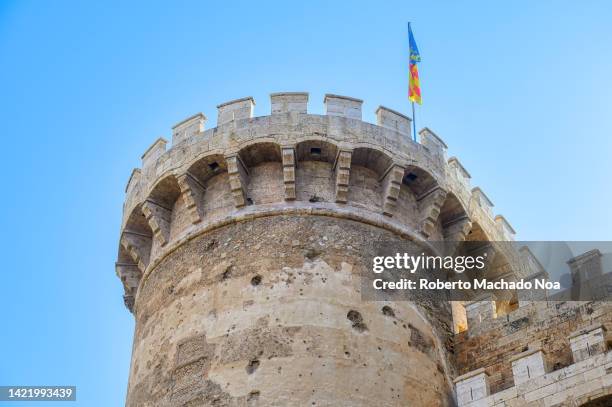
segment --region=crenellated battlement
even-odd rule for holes
[[[412,140],[411,118],[381,105],[376,111],[376,125],[362,121],[362,100],[328,93],[324,99],[326,115],[308,114],[308,94],[300,92],[272,93],[270,115],[254,117],[255,100],[250,96],[218,105],[217,128],[205,129],[206,117],[202,112],[189,117],[172,127],[172,145],[168,148],[165,138],[159,138],[142,154],[142,168],[134,170],[127,185],[121,233],[120,258],[137,266],[142,278],[151,264],[161,259],[181,243],[206,230],[246,218],[286,213],[315,213],[327,216],[352,218],[392,230],[416,240],[462,240],[475,228],[490,241],[513,240],[513,230],[504,218],[494,219],[490,201],[479,188],[470,189],[470,176],[456,158],[447,159],[447,144],[428,127],[419,132],[419,143]],[[134,295],[134,288],[126,284],[126,296]]]
[[[460,376],[455,378],[456,394],[459,407],[526,405],[579,405],[607,394],[612,380],[612,354],[610,350],[611,338],[607,331],[612,322],[611,307],[605,302],[558,303],[538,301],[525,306],[501,318],[476,335],[469,337],[467,332],[459,335],[455,345],[456,363],[460,368]]]

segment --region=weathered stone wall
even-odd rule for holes
[[[351,168],[351,174],[349,184],[349,190],[348,199],[354,206],[367,209],[373,212],[380,212],[382,208],[382,189],[376,173],[370,169],[359,166],[355,166]]]
[[[401,185],[397,201],[397,207],[396,216],[399,222],[405,224],[414,229],[418,228],[419,213],[417,201],[414,195],[407,186]],[[441,230],[441,225],[439,225],[439,226]]]
[[[222,173],[213,177],[205,184],[206,190],[203,199],[203,213],[212,219],[218,219],[230,213],[233,205],[233,201],[229,184],[227,173]]]
[[[296,200],[301,201],[313,201],[334,202],[335,198],[334,187],[334,179],[329,175],[333,173],[332,164],[327,162],[315,161],[301,161],[299,166],[296,169]]]
[[[272,216],[229,225],[194,238],[169,254],[155,267],[140,287],[135,307],[136,323],[128,405],[195,405],[354,406],[450,405],[451,389],[446,377],[448,370],[442,336],[436,331],[418,308],[408,303],[361,302],[359,274],[366,268],[373,253],[372,241],[402,239],[393,233],[357,222],[328,217],[308,216]],[[448,324],[449,315],[438,314]]]
[[[282,167],[281,163],[275,162],[268,162],[251,168],[250,175],[250,179],[247,192],[248,197],[251,199],[253,204],[264,204],[278,202],[282,202],[284,199]]]

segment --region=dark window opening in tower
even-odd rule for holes
[[[404,178],[403,183],[407,185],[412,182],[416,180],[418,176],[415,174],[411,172],[407,174],[406,175]]]

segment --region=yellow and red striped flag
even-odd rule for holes
[[[417,65],[421,60],[420,56],[411,28],[410,23],[408,23],[409,43],[409,99],[411,102],[415,102],[422,105],[421,93],[418,70]]]

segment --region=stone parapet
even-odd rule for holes
[[[457,401],[458,407],[464,407],[487,397],[490,392],[488,379],[488,375],[484,369],[481,368],[458,377],[454,380],[456,388]]]
[[[153,166],[156,164],[156,160],[162,156],[166,151],[167,140],[161,137],[160,137],[144,152],[141,158],[142,160],[142,168],[148,168]]]
[[[396,111],[383,106],[379,106],[376,111],[377,125],[397,131],[398,133],[406,135],[409,139],[411,136],[411,127],[412,119]]]
[[[362,116],[362,108],[363,100],[350,97],[331,94],[326,94],[324,100],[327,115],[344,117],[361,120]]]
[[[206,118],[203,113],[198,113],[189,117],[178,123],[172,127],[172,144],[177,145],[182,142],[190,139],[199,134],[203,132],[206,120]]]
[[[607,351],[612,340],[612,336],[608,332],[606,326],[600,323],[596,323],[582,328],[571,333],[568,337],[574,361],[577,362],[587,359],[595,355],[603,353]]]
[[[253,111],[255,104],[253,97],[244,97],[246,98],[237,99],[223,103],[217,106],[218,112],[217,126],[220,126],[236,120],[253,118]]]
[[[546,363],[542,349],[539,346],[518,354],[511,357],[509,360],[512,365],[513,376],[515,385],[519,385],[529,381],[537,377],[542,376],[547,373],[548,369],[547,363]]]
[[[274,115],[288,113],[306,114],[309,94],[305,92],[286,92],[282,93],[273,93],[270,95],[271,101],[271,114]]]
[[[590,358],[548,373],[543,373],[543,363],[539,361],[540,356],[537,351],[531,354],[535,361],[534,366],[537,372],[535,376],[521,380],[513,386],[485,397],[464,403],[459,402],[459,407],[477,407],[486,406],[495,407],[518,406],[580,406],[592,400],[594,406],[600,406],[609,405],[612,393],[612,352],[597,355]],[[457,386],[457,398],[461,394],[465,394],[464,388]]]

